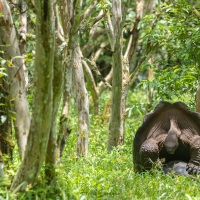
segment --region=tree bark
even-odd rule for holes
[[[197,89],[196,100],[196,112],[200,112],[200,82],[199,85]]]
[[[122,48],[123,44],[122,43],[123,39],[122,32],[122,28],[123,24],[121,6],[121,0],[113,0],[112,5],[113,18],[112,21],[108,18],[112,40],[111,46],[113,49],[113,68],[112,91],[112,95],[111,114],[109,128],[108,150],[110,150],[114,147],[123,144],[124,140],[125,123],[126,109],[126,100],[128,91],[131,84],[136,74],[139,70],[138,66],[131,74],[129,72],[130,70],[129,63],[131,66],[135,59],[135,53],[137,49],[137,45],[139,37],[139,32],[138,25],[144,14],[151,12],[153,5],[154,0],[136,0],[136,17],[127,49],[124,56],[122,56]]]
[[[71,48],[71,66],[73,66],[72,71],[73,94],[77,106],[78,112],[78,129],[77,150],[77,155],[80,156],[87,155],[88,153],[88,144],[89,124],[89,109],[88,94],[85,85],[84,75],[82,65],[80,48],[79,44],[79,40],[76,36],[71,39],[73,40]]]
[[[82,60],[83,67],[85,76],[86,76],[87,84],[88,87],[90,92],[91,92],[91,96],[93,101],[93,105],[94,113],[95,115],[99,114],[99,106],[100,104],[99,93],[97,89],[95,81],[91,71],[87,63],[85,62],[87,61]]]
[[[59,124],[59,130],[57,140],[57,162],[59,163],[61,159],[64,148],[68,137],[71,132],[71,131],[68,127],[69,118],[70,100],[71,96],[72,84],[72,68],[69,64],[67,65],[65,61],[65,59],[63,59],[64,71],[64,81],[63,94],[63,98],[62,113],[60,117]],[[64,50],[67,51],[67,50],[68,49]],[[67,52],[66,53],[67,55]]]
[[[113,17],[112,21],[113,31],[113,48],[114,46],[113,53],[113,66],[112,91],[111,112],[111,114],[109,126],[109,132],[108,147],[107,145],[108,150],[110,150],[114,147],[123,144],[123,138],[122,117],[122,112],[121,108],[122,98],[122,71],[123,67],[122,54],[122,17],[121,4],[121,0],[113,0],[112,3],[112,9]]]
[[[43,163],[45,159],[46,152],[48,139],[52,121],[53,93],[53,74],[54,52],[54,37],[55,33],[54,26],[54,13],[53,9],[54,1],[52,0],[48,1],[44,1],[36,0],[35,5],[37,13],[36,40],[35,70],[34,75],[34,86],[33,109],[31,126],[24,158],[11,185],[11,190],[17,189],[24,190],[28,184],[34,184],[37,177],[39,173]]]
[[[64,3],[63,1],[60,5],[61,19],[64,29],[65,36],[69,36],[69,40],[70,64],[68,70],[71,71],[70,66],[72,69],[72,83],[73,95],[77,106],[78,112],[78,128],[77,151],[77,155],[79,156],[83,155],[87,155],[88,151],[88,143],[89,121],[89,107],[87,90],[86,90],[84,77],[81,58],[81,53],[79,43],[79,30],[82,19],[83,21],[89,15],[94,6],[98,2],[95,0],[84,12],[78,13],[81,8],[80,2],[73,3],[71,0]],[[68,99],[70,98],[65,98]],[[67,122],[67,118],[66,119]]]
[[[7,155],[10,160],[12,159],[12,152],[13,148],[12,135],[11,137],[12,131],[11,114],[11,109],[10,100],[8,97],[7,91],[8,87],[7,80],[6,82],[5,77],[0,77],[0,181],[2,177],[4,169],[4,161],[3,156],[6,155]]]
[[[61,51],[60,50],[58,45],[57,43],[56,47],[54,64],[54,68],[53,85],[53,105],[52,120],[50,133],[48,143],[46,157],[46,163],[45,172],[46,178],[49,183],[53,180],[55,179],[55,171],[57,156],[57,146],[56,139],[57,135],[56,133],[57,125],[56,127],[57,121],[57,119],[58,111],[62,95],[63,87],[64,74],[63,73],[63,67]]]
[[[4,53],[3,55],[7,62],[7,67],[9,87],[9,96],[10,100],[14,103],[15,118],[16,118],[14,122],[15,130],[16,137],[21,158],[22,159],[24,158],[24,154],[26,146],[30,125],[30,117],[28,103],[26,94],[25,81],[24,73],[23,68],[23,64],[19,48],[17,37],[12,18],[11,12],[9,6],[5,0],[0,0],[1,10],[2,15],[0,18],[0,43],[1,49]]]
[[[60,162],[64,148],[67,139],[71,131],[68,127],[69,113],[70,103],[72,84],[72,67],[68,64],[66,64],[66,60],[68,53],[68,46],[66,46],[64,50],[65,54],[64,55],[63,61],[63,65],[65,65],[64,74],[64,85],[63,98],[62,113],[60,117],[59,124],[59,131],[57,139],[57,150],[58,160],[56,161]],[[60,1],[59,4],[59,9],[61,21],[61,25],[64,34],[63,37],[67,43],[68,43],[70,31],[71,31],[71,20],[73,16],[73,4],[72,0],[68,1]]]
[[[133,27],[130,33],[131,33],[128,46],[126,52],[124,56],[126,58],[128,58],[129,63],[130,67],[130,71],[132,71],[137,67],[133,65],[137,64],[136,63],[136,55],[138,43],[139,36],[140,30],[138,26],[139,22],[140,22],[144,15],[149,14],[152,12],[154,4],[154,0],[136,0],[136,16],[135,21],[133,25]]]
[[[69,116],[70,98],[69,98],[70,96],[66,90],[63,93],[63,100],[62,115],[60,116],[59,125],[59,130],[57,140],[57,160],[58,164],[61,160],[61,159],[66,142],[67,139],[71,132],[71,131],[68,127]]]
[[[26,41],[27,25],[27,12],[28,8],[26,2],[24,0],[20,0],[19,4],[20,6],[20,15],[21,13],[20,21],[20,25],[21,25],[20,29],[20,33],[19,46],[22,57],[23,68],[24,72],[25,82],[25,87],[27,90],[28,86],[28,70],[26,64],[26,62],[24,58],[26,53]]]

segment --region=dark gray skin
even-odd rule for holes
[[[163,163],[163,167],[164,173],[169,174],[173,174],[178,175],[187,176],[189,175],[187,169],[187,163],[185,162],[180,161],[176,160],[175,161],[171,161],[164,164]]]
[[[148,114],[144,117],[143,124],[139,128],[136,133],[133,143],[133,156],[134,170],[137,172],[143,172],[152,168],[155,162],[159,163],[163,165],[166,163],[172,162],[180,159],[183,163],[187,163],[186,170],[188,174],[200,174],[200,114],[195,112],[190,111],[186,104],[179,102],[171,103],[163,101],[158,104],[153,112]]]
[[[169,154],[174,154],[174,153],[178,147],[178,136],[176,132],[177,131],[169,131],[166,138],[165,139],[164,144],[163,142],[164,147],[167,151]]]

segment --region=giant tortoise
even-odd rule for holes
[[[188,174],[200,174],[200,113],[195,112],[191,111],[187,105],[181,102],[169,103],[171,102],[161,101],[156,107],[154,111],[146,115],[145,116],[142,124],[137,131],[133,141],[133,156],[134,170],[137,172],[143,172],[152,168],[154,163],[162,163],[162,165],[172,163],[177,160],[181,161],[186,164],[185,167]]]

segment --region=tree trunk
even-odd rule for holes
[[[56,140],[56,128],[58,111],[61,99],[63,88],[63,82],[64,78],[63,69],[62,57],[61,52],[57,43],[57,47],[55,53],[54,68],[53,87],[53,105],[52,120],[50,133],[47,150],[46,157],[46,163],[45,174],[48,181],[49,182],[51,182],[55,177],[56,156],[57,149]]]
[[[72,71],[72,72],[73,93],[78,111],[78,129],[77,150],[77,155],[80,156],[87,155],[88,153],[88,143],[89,123],[89,106],[87,90],[86,91],[84,76],[82,65],[80,48],[79,45],[79,39],[76,37],[72,36],[71,51],[71,66],[73,66]]]
[[[63,100],[62,111],[59,122],[59,131],[57,139],[57,161],[60,162],[65,145],[68,137],[71,132],[71,131],[68,127],[69,116],[70,102],[72,86],[72,67],[68,64],[67,66],[64,58],[63,60],[63,65],[65,65],[64,74]]]
[[[0,18],[0,43],[1,49],[4,53],[4,57],[7,61],[7,65],[9,88],[9,93],[10,101],[13,101],[14,105],[15,117],[16,118],[14,123],[16,136],[20,155],[22,159],[23,159],[27,141],[30,125],[30,117],[28,103],[26,93],[25,82],[22,59],[20,53],[16,32],[12,18],[9,6],[5,0],[0,0],[0,3],[2,11],[2,15]]]
[[[196,100],[196,112],[200,112],[200,82],[199,85],[197,89]]]
[[[67,66],[66,61],[66,60],[68,53],[68,47],[65,47],[65,54],[63,60],[63,65],[65,65],[64,76],[64,84],[62,112],[59,122],[59,131],[57,139],[57,156],[58,162],[60,162],[64,148],[67,139],[71,131],[68,128],[69,111],[71,94],[72,84],[72,67],[68,64]],[[66,42],[68,42],[71,28],[71,22],[73,11],[73,4],[72,0],[68,1],[59,1],[59,9],[61,20],[61,22],[64,34],[64,39],[65,37]]]
[[[70,96],[66,90],[65,89],[63,96],[63,102],[62,115],[60,116],[59,125],[59,131],[57,139],[57,162],[59,163],[61,159],[66,142],[67,139],[71,132],[72,131],[68,128],[69,112]]]
[[[8,97],[7,90],[8,85],[7,82],[4,77],[0,77],[0,181],[2,177],[4,169],[4,161],[3,156],[6,155],[7,155],[9,159],[12,159],[13,142],[12,141],[11,135],[12,131],[11,114],[11,110],[10,101]]]
[[[138,68],[131,73],[133,74],[129,74],[129,69],[131,69],[135,59],[135,54],[137,49],[137,45],[139,37],[139,32],[138,25],[143,15],[151,12],[153,5],[154,0],[136,0],[136,17],[127,49],[123,58],[122,53],[122,43],[123,39],[122,34],[122,27],[123,25],[121,9],[121,0],[113,0],[112,5],[113,18],[112,25],[110,22],[110,28],[112,37],[113,37],[111,46],[112,46],[114,51],[113,56],[113,68],[112,91],[112,102],[110,122],[109,127],[110,131],[108,143],[108,150],[112,150],[112,147],[117,146],[123,144],[124,140],[125,121],[126,111],[125,113],[126,107],[126,100],[128,91],[131,84],[135,75],[138,71]],[[132,65],[129,68],[129,63]]]
[[[112,89],[112,93],[111,110],[111,114],[109,126],[109,132],[108,147],[107,145],[108,150],[110,150],[114,147],[123,144],[123,137],[122,116],[121,103],[122,105],[122,71],[123,67],[122,54],[122,42],[121,44],[122,38],[122,19],[121,4],[121,0],[113,0],[112,3],[113,23],[113,37],[114,35],[113,42],[114,40],[113,47],[114,47],[113,52],[113,68]]]
[[[28,70],[26,64],[26,62],[24,58],[26,54],[26,41],[27,25],[27,12],[28,8],[26,2],[24,0],[20,0],[19,2],[20,6],[20,15],[21,13],[20,21],[20,25],[21,25],[20,29],[20,33],[19,46],[22,57],[23,66],[25,81],[25,87],[27,90],[28,86]]]
[[[35,6],[37,11],[36,28],[36,48],[35,63],[34,86],[33,109],[31,125],[26,149],[24,158],[11,185],[11,190],[15,190],[17,186],[19,190],[24,190],[29,183],[33,185],[39,173],[45,158],[48,140],[52,121],[53,94],[53,74],[54,52],[54,37],[55,33],[54,26],[54,13],[53,9],[54,1],[45,1],[35,0]]]
[[[81,58],[81,53],[79,43],[79,33],[78,33],[80,26],[81,21],[87,17],[91,11],[93,7],[98,1],[95,0],[93,6],[90,7],[90,9],[85,11],[81,17],[79,12],[81,8],[79,2],[73,3],[73,1],[71,0],[64,3],[65,2],[60,3],[61,20],[64,28],[63,29],[66,37],[69,33],[69,46],[70,58],[70,62],[69,71],[72,67],[72,83],[73,95],[77,106],[78,112],[78,128],[77,151],[77,155],[79,156],[83,155],[87,155],[88,151],[88,143],[89,121],[89,107],[87,90],[86,90],[84,77]]]
[[[99,110],[100,102],[99,93],[97,89],[95,81],[91,71],[87,63],[85,62],[87,61],[82,60],[83,68],[84,72],[87,82],[88,90],[90,91],[93,103],[94,114],[97,115],[99,114]]]
[[[128,58],[129,63],[130,67],[130,71],[133,71],[136,67],[136,55],[138,43],[139,35],[140,32],[139,23],[145,14],[149,14],[152,12],[154,4],[154,0],[136,0],[136,16],[135,21],[133,25],[133,27],[131,31],[131,35],[130,37],[128,46],[126,52],[124,56],[126,58]]]

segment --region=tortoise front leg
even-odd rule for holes
[[[157,162],[159,159],[159,151],[158,142],[152,138],[151,138],[147,140],[141,145],[140,152],[140,158],[141,162],[140,162],[142,166],[140,167],[144,170],[142,171],[146,170],[150,170],[152,167],[154,162]]]
[[[190,160],[188,164],[187,165],[187,169],[188,173],[193,174],[200,174],[200,136],[194,136],[191,142],[190,151],[191,151],[190,154]]]

